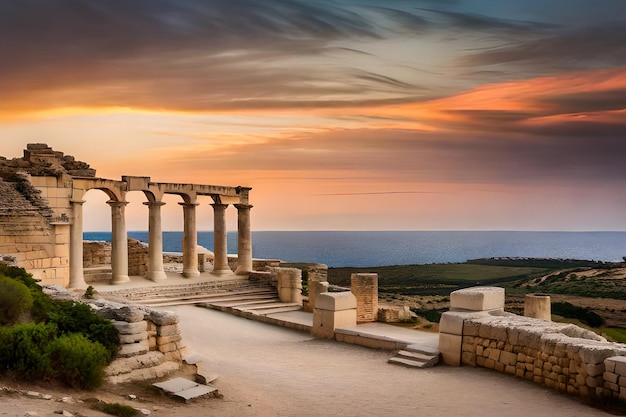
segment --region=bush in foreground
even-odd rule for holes
[[[33,298],[28,288],[23,283],[4,276],[0,276],[0,325],[8,325],[13,324],[23,315],[30,312],[33,305]]]
[[[100,343],[93,342],[81,334],[75,333],[61,336],[50,342],[48,349],[50,362],[54,369],[52,376],[75,388],[93,389],[102,383],[104,376],[104,369],[108,363],[109,353]]]

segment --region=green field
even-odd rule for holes
[[[626,343],[626,329],[622,328],[616,328],[604,327],[599,329],[599,330],[610,338],[617,342]]]
[[[408,295],[446,295],[457,289],[480,285],[502,285],[514,281],[525,280],[546,274],[551,269],[534,267],[512,266],[496,266],[462,263],[464,264],[443,264],[409,265],[359,268],[329,268],[328,279],[331,284],[342,286],[350,286],[350,278],[352,273],[377,273],[379,278],[379,291]]]

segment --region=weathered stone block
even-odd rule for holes
[[[156,335],[161,336],[169,336],[178,335],[179,333],[179,329],[177,324],[172,324],[168,325],[158,326],[156,329]]]
[[[605,370],[604,367],[604,363],[599,363],[597,364],[590,364],[586,365],[587,373],[590,377],[595,377],[602,374]]]
[[[120,344],[124,344],[135,343],[143,340],[147,340],[148,338],[148,333],[146,332],[139,332],[141,333],[125,334],[121,334],[119,335],[120,339]]]
[[[152,310],[149,315],[149,319],[154,323],[161,326],[175,324],[179,322],[179,317],[175,313],[164,311]]]
[[[515,365],[517,362],[517,355],[513,353],[504,351],[505,352],[501,352],[499,360],[506,365]]]
[[[473,287],[471,288],[463,289],[452,292],[450,296],[451,310],[459,310],[480,311],[500,309],[504,309],[504,289],[496,287]]]
[[[332,311],[338,311],[343,310],[356,309],[357,305],[356,303],[356,299],[351,292],[345,291],[347,292],[329,293],[324,293],[320,294],[317,298],[316,305],[316,309]]]
[[[464,335],[464,324],[465,316],[461,313],[449,312],[445,312],[441,317],[439,327],[439,331],[443,333],[451,334],[456,335]]]
[[[148,345],[147,340],[136,343],[121,345],[117,353],[117,357],[128,357],[145,354],[149,352],[149,348]]]
[[[123,321],[119,321],[113,320],[112,322],[117,329],[120,334],[132,334],[143,333],[147,331],[147,325],[146,321],[142,321],[130,323]]]
[[[461,362],[462,336],[439,333],[439,349],[441,353],[443,361],[446,364],[454,366],[460,366]]]
[[[476,366],[476,355],[470,352],[464,352],[466,351],[462,352],[462,364],[465,365],[472,366]]]

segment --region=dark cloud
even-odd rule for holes
[[[589,112],[606,111],[626,109],[626,89],[616,89],[612,90],[581,92],[573,94],[558,94],[539,101],[542,104],[547,104],[557,109],[561,113],[574,113]]]
[[[485,183],[535,185],[609,184],[618,185],[626,182],[626,166],[623,162],[623,156],[626,152],[626,142],[621,135],[611,136],[541,136],[519,132],[503,134],[494,133],[474,134],[440,134],[388,129],[384,130],[342,130],[310,135],[258,144],[226,145],[224,149],[213,149],[204,153],[180,154],[167,164],[190,166],[211,166],[218,170],[236,170],[265,171],[286,170],[294,173],[312,171],[361,173],[368,176],[375,174],[384,182],[392,178],[396,182],[416,183],[425,182],[437,182],[479,184]],[[237,159],[226,161],[223,156],[235,152]]]
[[[421,11],[434,16],[440,20],[450,29],[458,29],[464,31],[481,31],[490,32],[495,31],[516,32],[529,32],[552,27],[551,25],[540,22],[524,21],[509,19],[505,19],[474,13],[461,12],[445,10],[422,8],[417,8]]]
[[[551,31],[540,37],[535,36],[531,39],[519,39],[497,47],[469,55],[461,61],[469,67],[504,64],[529,66],[537,73],[548,73],[561,70],[600,68],[626,65],[626,33],[624,29],[626,22],[604,23],[601,26],[585,27],[573,29],[569,27]]]
[[[408,84],[388,76],[368,71],[356,71],[347,60],[333,65],[313,63],[313,59],[323,57],[332,50],[341,51],[333,41],[380,39],[382,35],[374,18],[361,15],[358,7],[350,9],[335,3],[292,0],[106,0],[69,0],[58,2],[43,0],[7,0],[0,3],[0,88],[3,92],[4,105],[11,108],[116,105],[130,107],[164,108],[182,110],[210,110],[216,108],[263,108],[268,103],[273,107],[315,102],[323,96],[321,106],[333,101],[340,105],[335,95],[352,102],[367,89],[388,90],[394,86],[396,98],[406,96]],[[399,27],[407,20],[406,14],[386,12],[386,19]]]

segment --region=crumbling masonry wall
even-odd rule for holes
[[[502,288],[476,287],[452,292],[451,297],[451,310],[443,315],[440,324],[440,350],[445,364],[482,367],[532,381],[558,391],[585,398],[620,398],[626,401],[626,345],[609,342],[595,333],[572,324],[552,322],[503,312],[504,292]]]
[[[120,333],[120,348],[114,361],[106,368],[105,372],[107,381],[113,383],[121,383],[140,380],[148,380],[166,376],[180,369],[182,361],[182,339],[178,326],[178,316],[174,313],[149,309],[143,306],[121,304],[103,300],[96,300],[88,303],[96,310],[97,314],[111,320]]]

